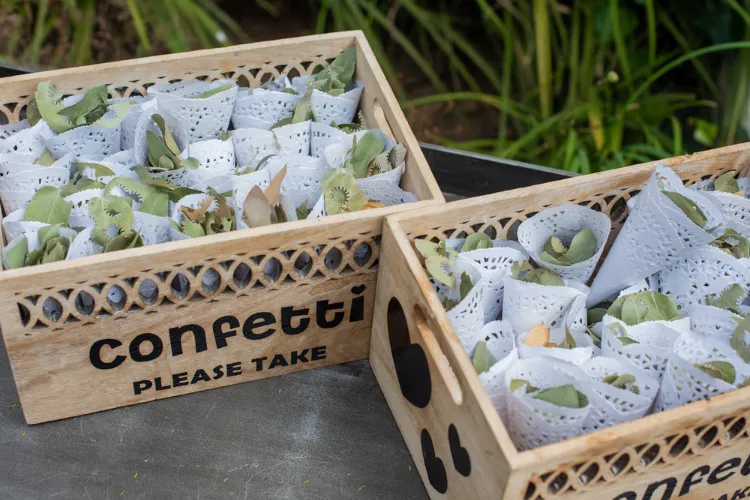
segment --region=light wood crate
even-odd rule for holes
[[[651,175],[653,163],[455,202],[437,208],[424,208],[388,217],[385,224],[370,359],[375,373],[432,499],[484,499],[659,500],[663,499],[724,500],[750,498],[750,387],[573,439],[527,451],[518,451],[481,383],[448,318],[411,243],[415,238],[461,237],[481,230],[498,239],[512,239],[520,222],[547,207],[574,202],[607,213],[613,221],[612,243],[627,214],[626,201],[638,192]],[[731,170],[750,171],[750,143],[662,161],[689,183],[714,177]]]
[[[37,423],[277,375],[365,358],[368,354],[383,216],[405,209],[438,203],[444,200],[404,116],[362,32],[354,31],[259,43],[18,76],[0,80],[0,111],[11,122],[17,122],[40,81],[52,80],[65,95],[105,83],[113,96],[144,95],[148,85],[187,79],[246,78],[253,87],[284,74],[291,76],[311,74],[316,66],[324,65],[351,44],[356,44],[356,78],[365,85],[359,106],[369,127],[380,127],[409,149],[401,187],[417,195],[418,203],[239,231],[9,271],[0,271],[0,324],[27,423]],[[63,311],[58,319],[45,316],[42,305],[48,300],[56,301]],[[177,293],[171,285],[179,274],[189,279],[189,292]],[[124,290],[125,301],[112,304],[106,296],[114,286]],[[139,291],[147,279],[159,286],[155,295],[144,297]],[[266,275],[263,268],[274,259],[281,265],[279,275]],[[93,309],[83,308],[75,301],[81,293],[94,299]],[[202,278],[207,272],[220,278],[218,286],[205,287]],[[238,268],[250,268],[250,281],[234,279]],[[104,368],[95,368],[92,355],[99,347]],[[311,263],[297,270],[294,263],[306,253]],[[356,247],[370,248],[363,258],[355,257]],[[289,315],[304,309],[306,314]]]

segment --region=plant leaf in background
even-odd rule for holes
[[[730,311],[736,314],[742,314],[740,307],[743,301],[747,296],[746,292],[739,284],[732,284],[724,289],[717,298],[716,294],[708,294],[705,300],[707,305]]]
[[[108,92],[106,86],[102,85],[87,89],[79,101],[60,110],[59,114],[66,117],[74,126],[79,126],[93,123],[100,118],[106,113],[107,109]]]
[[[718,129],[717,125],[706,120],[693,118],[693,122],[695,127],[693,137],[697,142],[706,146],[713,146],[715,142],[718,133]]]
[[[356,49],[354,44],[345,50],[331,62],[329,66],[316,74],[313,77],[308,84],[309,87],[327,93],[332,96],[338,96],[345,92],[347,85],[352,81],[355,69]]]
[[[357,185],[355,178],[351,173],[344,170],[338,170],[330,169],[324,176],[321,182],[321,186],[323,194],[326,211],[327,215],[332,215],[349,212],[357,211],[363,209],[369,200]]]
[[[716,191],[734,194],[738,193],[741,190],[738,183],[734,176],[734,171],[728,172],[718,177],[714,182],[714,186]]]
[[[569,266],[583,262],[593,257],[596,253],[598,245],[593,231],[589,228],[585,228],[574,236],[570,243],[570,247],[566,247],[559,238],[553,236],[545,243],[544,250],[540,256],[540,259],[551,264],[563,266]]]
[[[487,234],[483,233],[473,233],[467,237],[461,249],[461,253],[472,251],[478,249],[488,249],[493,247],[493,243],[491,239]]]
[[[198,94],[190,97],[193,99],[205,99],[211,97],[220,93],[228,90],[232,88],[232,86],[230,83],[226,83],[217,87]]]
[[[623,321],[626,325],[633,326],[648,321],[669,321],[680,318],[679,310],[675,302],[672,298],[660,293],[652,291],[645,291],[623,296],[617,299],[608,310],[608,314]]]
[[[45,186],[36,193],[27,207],[24,214],[24,221],[34,221],[52,225],[61,224],[66,224],[73,205],[62,198],[58,189],[52,186]]]
[[[555,272],[549,269],[541,268],[537,268],[526,273],[520,280],[521,281],[529,283],[535,283],[544,286],[565,286],[564,280]]]
[[[480,341],[476,346],[473,359],[473,364],[476,371],[479,374],[483,373],[489,370],[497,361],[490,352],[485,341]]]
[[[104,197],[96,197],[89,200],[88,205],[88,210],[90,218],[94,221],[95,225],[92,231],[92,240],[106,248],[109,240],[119,235],[129,232],[132,228],[134,220],[132,209],[132,200],[126,196],[105,195]]]
[[[705,228],[707,221],[707,219],[705,215],[698,205],[690,199],[680,193],[662,190],[662,193],[674,203],[679,209],[683,211],[690,220],[701,228]]]
[[[628,390],[635,394],[640,394],[640,390],[636,384],[636,379],[633,375],[629,374],[624,374],[620,375],[616,374],[613,374],[608,376],[604,377],[602,381],[607,384],[611,385],[616,388]]]
[[[730,342],[731,346],[743,360],[746,363],[750,363],[750,315],[747,315],[742,318],[737,318],[738,325],[732,335]]]
[[[352,147],[347,154],[347,158],[344,164],[344,168],[355,176],[355,178],[363,178],[367,176],[369,166],[382,151],[385,146],[385,140],[381,132],[377,130],[368,130],[358,142],[356,135],[352,137]]]
[[[580,392],[571,384],[567,384],[558,387],[554,387],[542,390],[532,396],[535,399],[545,401],[554,405],[573,409],[584,408],[589,404],[588,399],[584,394]]]
[[[736,369],[731,363],[724,361],[712,361],[704,363],[695,363],[694,367],[702,371],[712,377],[724,381],[729,384],[734,384],[736,377]]]
[[[750,239],[740,234],[736,231],[731,229],[725,229],[724,234],[709,244],[738,259],[750,258]]]
[[[17,269],[25,266],[28,253],[28,241],[25,235],[20,238],[11,247],[10,245],[4,249],[4,259],[9,269]]]

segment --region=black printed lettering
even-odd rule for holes
[[[163,385],[162,382],[161,377],[156,377],[155,380],[155,390],[158,391],[169,389],[172,387],[169,385]]]
[[[741,490],[737,490],[733,495],[731,500],[739,500],[747,498],[748,495],[750,495],[750,487],[746,487],[745,489]]]
[[[281,323],[283,332],[290,335],[294,335],[299,334],[306,330],[311,320],[307,317],[309,313],[309,308],[297,310],[292,307],[281,307]],[[292,320],[298,316],[303,316],[299,321],[299,325],[296,327],[292,326]]]
[[[134,394],[136,395],[140,395],[143,391],[150,389],[152,386],[152,382],[149,380],[140,380],[142,381],[137,381],[133,383]]]
[[[742,468],[741,473],[744,477],[750,475],[750,456],[748,456],[748,457]]]
[[[694,485],[698,484],[702,482],[704,477],[710,472],[710,468],[707,464],[694,470],[686,476],[679,494],[679,496],[683,496],[689,493]],[[698,474],[700,477],[695,478]]]
[[[172,377],[172,386],[175,387],[185,386],[189,385],[188,378],[188,372],[181,372],[183,373],[173,374]]]
[[[263,369],[263,361],[267,360],[267,357],[263,357],[259,358],[255,358],[250,361],[256,364],[256,371],[262,371]]]
[[[242,374],[242,369],[241,362],[232,362],[234,363],[227,364],[226,367],[226,373],[227,377],[237,376]]]
[[[345,313],[343,312],[344,306],[343,302],[330,303],[329,300],[319,300],[316,305],[316,318],[318,326],[321,328],[329,329],[337,326],[343,321]],[[329,321],[326,315],[327,315],[328,311],[334,311],[333,319]]]
[[[223,377],[224,376],[223,369],[222,365],[220,365],[213,368],[214,375],[213,380],[217,380]]]
[[[670,477],[661,481],[650,484],[644,494],[643,500],[667,500],[671,499],[677,484],[677,479]],[[664,492],[659,498],[654,495],[660,490],[663,485],[664,487]]]
[[[244,322],[243,329],[243,335],[249,340],[260,340],[266,338],[274,333],[276,330],[272,328],[269,328],[261,332],[255,332],[254,330],[274,324],[276,320],[273,314],[266,312],[254,313]]]
[[[113,360],[108,362],[103,361],[101,352],[102,348],[106,346],[112,350],[123,345],[120,341],[113,339],[104,339],[94,342],[91,346],[89,356],[90,362],[95,368],[103,370],[116,368],[122,364],[127,359],[126,356],[120,355],[116,355]]]
[[[714,469],[710,475],[707,480],[708,484],[713,485],[722,482],[726,480],[735,474],[735,472],[725,474],[735,468],[740,466],[741,462],[740,458],[734,458],[724,462]]]
[[[298,363],[296,362],[305,363],[309,361],[306,357],[309,350],[310,349],[304,349],[304,350],[300,352],[294,351],[291,353],[291,364],[294,365]]]
[[[194,384],[200,381],[205,381],[207,382],[211,380],[210,376],[202,369],[197,369],[190,383]]]
[[[272,369],[278,366],[288,366],[288,363],[282,354],[276,354],[269,365],[268,369]]]
[[[349,322],[353,322],[362,321],[364,318],[364,297],[357,297],[352,300],[351,310],[350,308]]]
[[[313,347],[311,351],[311,361],[316,361],[321,360],[326,358],[326,346],[319,346],[317,347]]]
[[[635,492],[629,491],[619,495],[615,498],[612,500],[637,500],[637,495]]]
[[[163,350],[163,344],[161,340],[158,336],[151,333],[144,333],[135,337],[131,342],[129,348],[131,360],[132,359],[137,362],[147,362],[155,359],[159,357]],[[141,353],[140,346],[146,342],[151,343],[152,347],[151,352],[145,355]]]
[[[169,332],[172,355],[177,356],[183,354],[182,338],[185,333],[192,332],[194,336],[196,351],[198,353],[206,351],[207,347],[205,331],[201,326],[193,324],[185,325],[185,326],[170,328]]]
[[[227,338],[236,336],[236,330],[240,325],[239,321],[234,316],[224,316],[217,319],[213,324],[213,332],[216,345],[217,348],[222,348],[227,347]],[[223,325],[228,325],[230,329],[224,333],[223,329]]]

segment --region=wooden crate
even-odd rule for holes
[[[324,65],[351,44],[357,45],[355,78],[366,85],[359,104],[368,126],[378,126],[406,146],[409,152],[402,187],[423,200],[417,203],[227,233],[28,268],[0,272],[0,323],[27,423],[37,423],[291,372],[366,358],[368,353],[383,216],[405,209],[442,202],[443,197],[396,100],[362,32],[352,31],[125,61],[0,79],[0,111],[12,122],[18,121],[39,82],[52,80],[63,93],[73,93],[95,85],[106,84],[113,96],[144,95],[147,87],[155,83],[187,79],[246,78],[253,87],[284,74],[291,76],[310,74],[317,65]],[[57,321],[45,315],[42,307],[46,300],[58,301],[63,312]],[[110,304],[106,295],[113,286],[125,291],[125,303]],[[189,279],[189,292],[177,294],[171,284],[179,274]],[[148,279],[159,285],[156,296],[142,297],[140,288]],[[78,294],[87,294],[95,300],[93,310],[76,307]],[[216,288],[203,286],[204,273],[218,274],[220,281]],[[281,264],[279,274],[265,275],[265,265],[275,259]],[[250,281],[234,279],[237,268],[250,267]],[[299,272],[294,262],[305,253],[312,263]],[[371,248],[364,258],[355,258],[356,247]]]
[[[659,500],[663,499],[724,500],[750,498],[750,387],[570,440],[522,452],[516,448],[481,383],[410,243],[415,237],[458,237],[484,230],[501,240],[513,235],[520,222],[545,208],[567,203],[579,203],[609,214],[618,231],[627,213],[626,201],[641,189],[654,167],[653,163],[455,202],[436,208],[424,208],[388,217],[385,224],[370,359],[374,371],[432,499],[492,499]],[[743,170],[750,162],[750,143],[663,161],[688,182],[715,177],[729,170]]]

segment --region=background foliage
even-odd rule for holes
[[[244,2],[197,0],[6,0],[0,7],[0,53],[7,60],[21,64],[63,66],[234,43],[261,38],[277,38],[313,32],[363,28],[420,138],[456,147],[586,173],[748,140],[748,85],[750,81],[750,0],[676,0],[672,1],[638,0],[314,0],[302,2],[258,0],[249,6]]]

